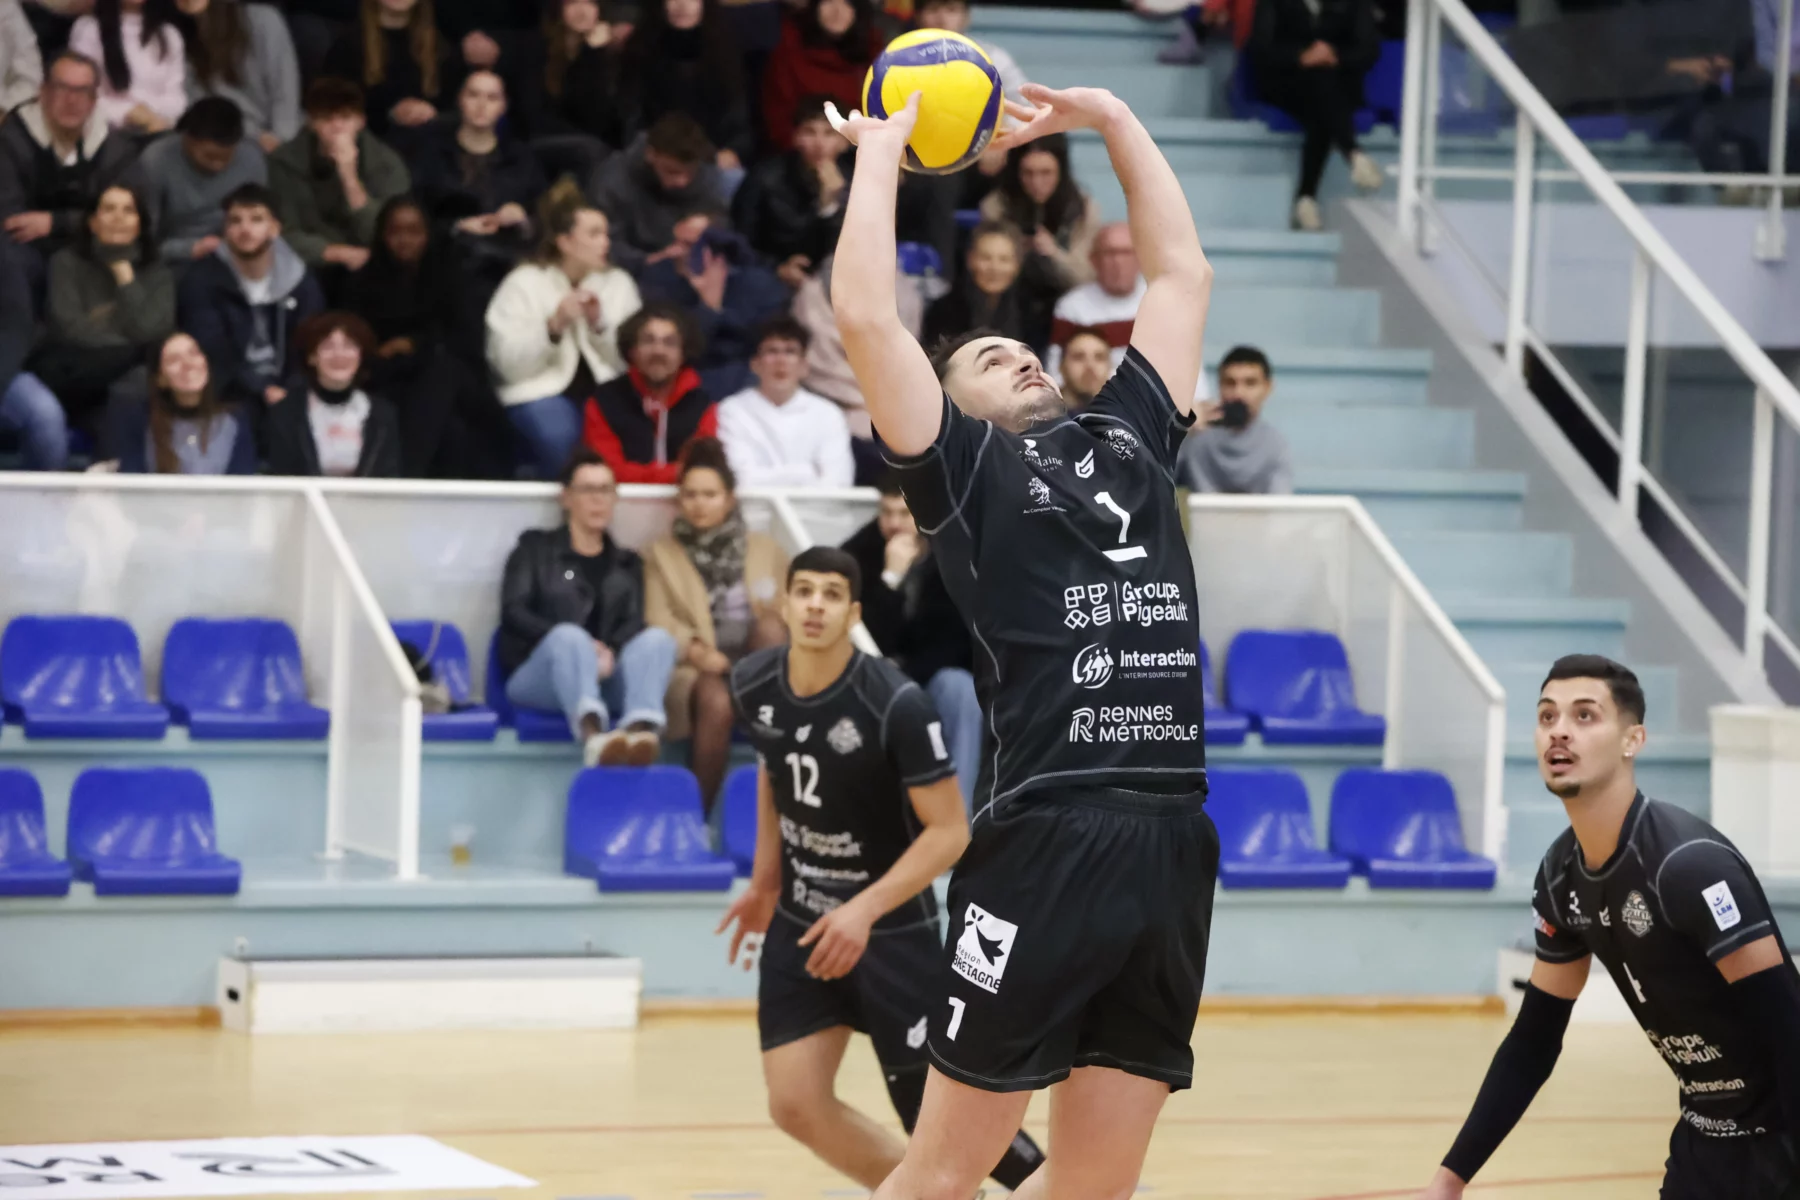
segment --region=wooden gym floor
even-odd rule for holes
[[[248,1037],[198,1028],[0,1028],[0,1145],[230,1136],[419,1133],[535,1179],[537,1189],[489,1193],[487,1200],[626,1200],[812,1199],[858,1194],[768,1123],[752,1018],[737,1016],[652,1016],[634,1033],[291,1036]],[[1449,1144],[1507,1021],[1499,1015],[1203,1015],[1196,1036],[1198,1086],[1171,1099],[1152,1146],[1142,1181],[1148,1200],[1172,1197],[1362,1200],[1411,1197]],[[1675,1082],[1634,1026],[1573,1026],[1557,1073],[1518,1132],[1484,1173],[1473,1195],[1572,1200],[1621,1200],[1654,1195],[1675,1110]],[[867,1042],[857,1038],[839,1081],[845,1099],[892,1120]],[[1027,1127],[1043,1135],[1043,1097],[1034,1101]],[[476,1200],[453,1193],[432,1193],[439,1200]]]

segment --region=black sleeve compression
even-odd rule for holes
[[[1554,1069],[1574,1004],[1527,984],[1518,1018],[1498,1049],[1468,1117],[1443,1164],[1465,1182],[1471,1180],[1517,1124]]]
[[[1775,1064],[1783,1113],[1789,1134],[1800,1137],[1800,977],[1791,965],[1783,963],[1744,977],[1731,986],[1731,993],[1739,999],[1743,1012],[1765,1051]]]

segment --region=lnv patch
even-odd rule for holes
[[[1018,929],[1016,925],[991,914],[971,902],[965,911],[965,926],[958,940],[953,965],[955,972],[990,993],[996,993],[1012,951]]]

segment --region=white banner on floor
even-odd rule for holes
[[[450,1189],[462,1190],[536,1186],[533,1181],[454,1149],[426,1136],[268,1137],[174,1141],[133,1141],[80,1144],[0,1146],[0,1195],[9,1200],[89,1200],[100,1197],[187,1197],[290,1193],[332,1193]]]

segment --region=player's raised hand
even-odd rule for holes
[[[812,925],[798,941],[800,947],[816,945],[806,964],[807,973],[823,980],[840,979],[854,968],[866,949],[876,915],[857,902],[859,896],[822,917]]]
[[[1008,100],[1005,106],[1008,115],[1021,123],[1001,130],[989,146],[994,149],[1008,149],[1051,134],[1086,128],[1099,129],[1122,113],[1129,111],[1124,103],[1108,90],[1095,88],[1052,89],[1039,84],[1025,84],[1020,93],[1031,103],[1021,104]]]
[[[738,961],[740,949],[745,950],[744,969],[749,970],[755,966],[755,952],[772,919],[777,899],[776,892],[751,885],[729,906],[714,934],[722,934],[736,922],[728,950],[728,962],[735,965]]]
[[[892,137],[902,144],[912,133],[918,114],[921,94],[915,91],[908,99],[906,105],[886,118],[876,118],[854,110],[846,117],[840,113],[833,102],[827,101],[824,114],[834,129],[853,144],[860,145],[865,137]]]

